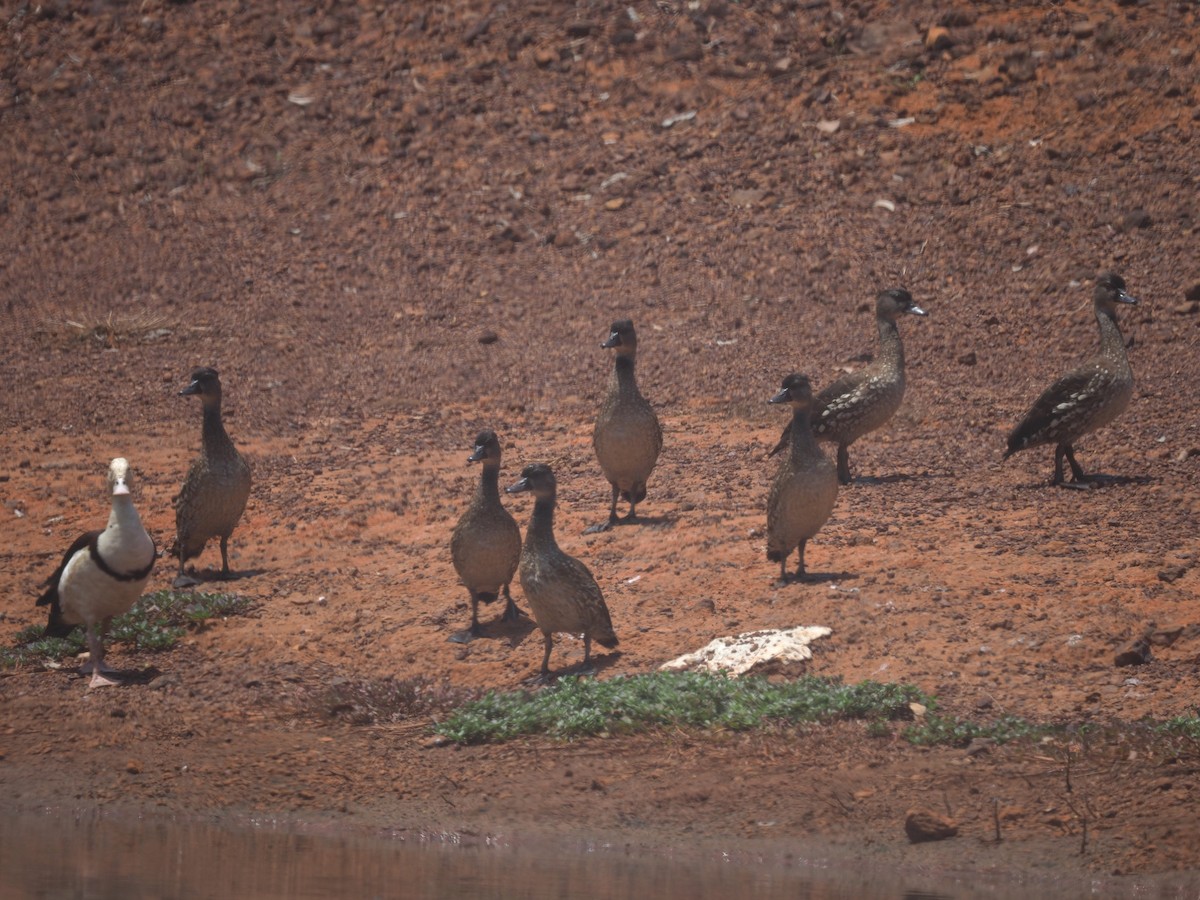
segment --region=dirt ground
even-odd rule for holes
[[[256,601],[255,613],[205,627],[169,654],[135,654],[116,644],[110,662],[143,677],[93,692],[72,668],[0,672],[0,804],[214,815],[263,811],[391,829],[613,836],[648,846],[831,847],[850,858],[904,865],[1043,874],[1197,872],[1200,750],[1140,739],[1131,722],[1195,713],[1200,680],[1200,399],[1198,9],[1193,2],[923,3],[686,0],[427,4],[108,2],[9,5],[0,32],[0,423],[0,642],[44,616],[32,603],[67,542],[107,517],[102,477],[111,456],[126,455],[138,471],[138,509],[161,546],[173,537],[172,499],[199,444],[199,404],[177,393],[196,364],[221,370],[228,430],[254,464],[255,490],[233,542],[234,590]],[[530,460],[551,461],[560,479],[559,543],[595,572],[622,644],[600,655],[601,677],[647,671],[718,636],[764,627],[828,625],[810,670],[823,676],[915,682],[955,715],[1096,726],[1089,741],[925,750],[854,725],[742,735],[673,734],[461,748],[432,746],[427,719],[357,724],[330,707],[330,686],[422,678],[456,687],[514,689],[538,669],[540,634],[496,627],[467,647],[446,642],[468,619],[467,595],[450,566],[448,536],[479,475],[464,461],[480,427],[502,435],[505,484]],[[851,448],[855,477],[807,554],[819,582],[779,588],[765,554],[765,495],[777,462],[764,459],[786,416],[765,402],[790,370],[826,384],[874,351],[873,296],[903,284],[930,315],[903,321],[909,392],[893,423]],[[1001,460],[1006,433],[1043,386],[1095,348],[1090,298],[1096,272],[1118,270],[1141,302],[1121,316],[1138,385],[1125,415],[1078,445],[1082,466],[1109,476],[1093,491],[1052,489],[1050,447]],[[629,315],[639,327],[639,381],[662,420],[666,442],[637,525],[584,536],[606,513],[608,493],[589,440],[612,361],[599,346],[611,321]],[[902,823],[915,806],[955,818],[958,838],[910,845]],[[1117,651],[1150,629],[1151,661],[1118,668]],[[551,666],[579,662],[582,642],[560,638]],[[162,558],[150,586],[169,586],[175,561]],[[523,527],[532,503],[505,499]]]

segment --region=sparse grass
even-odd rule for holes
[[[70,315],[62,319],[48,319],[43,322],[43,331],[48,334],[64,335],[85,341],[93,341],[112,348],[120,340],[156,337],[169,332],[173,327],[171,320],[164,314],[147,310],[119,313],[112,310],[106,314]]]
[[[1159,730],[1168,734],[1181,736],[1193,740],[1200,740],[1200,717],[1194,715],[1190,716],[1180,716],[1166,721],[1159,726]]]
[[[128,613],[114,619],[106,643],[125,643],[138,650],[166,650],[174,647],[189,627],[209,619],[245,614],[252,605],[248,599],[237,595],[206,593],[191,593],[162,590],[142,596]],[[55,661],[81,653],[86,646],[83,628],[76,628],[67,638],[42,638],[42,625],[26,627],[16,635],[16,647],[0,649],[0,667],[11,667],[48,661]]]
[[[455,712],[434,731],[458,743],[496,742],[535,733],[567,738],[668,726],[746,730],[769,722],[816,723],[852,719],[883,721],[909,717],[911,702],[931,703],[915,686],[866,682],[849,686],[835,680],[807,676],[794,682],[775,683],[762,678],[736,678],[702,673],[657,673],[604,680],[564,678],[550,688],[535,692],[489,693]]]
[[[903,737],[911,743],[923,746],[941,745],[966,746],[975,738],[985,738],[1001,743],[1021,739],[1042,737],[1052,731],[1051,727],[1038,725],[1017,717],[1004,716],[991,723],[983,724],[948,716],[931,714],[904,730]]]

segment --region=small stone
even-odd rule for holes
[[[126,763],[125,769],[127,773],[136,775],[141,773],[142,769],[142,764],[136,760],[131,760]]]
[[[911,843],[916,843],[942,840],[957,836],[959,827],[955,821],[930,810],[915,809],[908,811],[903,829]]]
[[[1069,29],[1073,37],[1079,40],[1089,38],[1095,33],[1095,25],[1090,21],[1084,20],[1073,23]]]
[[[1157,576],[1158,580],[1168,583],[1172,583],[1180,578],[1186,573],[1187,569],[1184,566],[1177,565],[1167,567],[1158,571]]]
[[[940,26],[933,26],[927,32],[924,41],[925,48],[931,52],[938,52],[949,49],[954,44],[950,32],[947,28]]]
[[[1174,307],[1174,313],[1180,315],[1191,315],[1200,312],[1200,301],[1196,300],[1190,300]]]
[[[1200,302],[1200,282],[1198,282],[1190,287],[1185,293],[1185,299],[1191,301]]]
[[[478,343],[485,345],[495,344],[499,339],[499,335],[494,331],[489,329],[481,332],[477,339]]]
[[[604,206],[607,211],[616,211],[621,209],[625,206],[627,202],[625,198],[614,198],[605,202]]]
[[[1118,667],[1126,667],[1146,664],[1151,661],[1151,650],[1149,642],[1145,637],[1139,637],[1128,644],[1115,656],[1114,664]]]
[[[959,355],[956,359],[958,363],[967,366],[973,366],[977,364],[977,356],[975,351],[971,350]]]
[[[1136,208],[1127,212],[1123,218],[1123,224],[1124,230],[1129,231],[1140,228],[1149,228],[1153,223],[1152,218],[1146,210],[1140,208]]]
[[[973,757],[990,752],[995,743],[994,739],[978,737],[972,739],[964,751],[965,755],[969,757]]]

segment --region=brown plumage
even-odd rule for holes
[[[636,519],[636,505],[646,497],[646,484],[656,464],[662,445],[662,433],[655,411],[640,392],[635,375],[637,337],[632,321],[626,319],[612,323],[608,339],[600,346],[616,350],[613,373],[608,393],[600,409],[593,432],[593,445],[600,466],[611,487],[611,502],[608,522],[588,529],[592,531],[602,530],[618,522],[617,503],[620,496],[630,503],[626,521]]]
[[[787,558],[793,549],[799,550],[795,580],[805,580],[805,549],[807,541],[817,533],[831,515],[838,493],[838,480],[834,465],[821,450],[812,434],[811,413],[814,403],[809,379],[805,375],[791,374],[783,380],[781,390],[770,399],[770,403],[789,403],[792,408],[792,438],[788,455],[781,464],[768,496],[767,513],[767,559],[780,562],[780,582],[788,583]]]
[[[1133,376],[1127,358],[1125,343],[1116,319],[1118,304],[1136,304],[1137,300],[1125,292],[1125,281],[1115,273],[1104,273],[1098,277],[1093,295],[1093,307],[1100,334],[1100,351],[1085,363],[1057,380],[1045,390],[1008,436],[1005,458],[1024,449],[1045,444],[1055,444],[1055,468],[1052,485],[1064,484],[1063,460],[1064,456],[1072,469],[1073,484],[1085,484],[1089,479],[1075,459],[1073,445],[1079,438],[1111,422],[1126,409],[1132,396]]]
[[[176,541],[174,550],[179,558],[178,585],[195,583],[184,575],[185,562],[201,554],[210,538],[219,538],[222,561],[222,577],[229,576],[228,542],[244,511],[251,488],[251,470],[227,434],[221,416],[222,391],[219,376],[215,369],[204,367],[193,370],[190,383],[179,392],[181,396],[198,395],[202,402],[202,451],[190,467],[176,500]]]
[[[510,493],[530,491],[535,495],[534,511],[526,532],[519,568],[521,584],[533,616],[544,637],[544,655],[540,672],[541,679],[548,678],[553,633],[582,633],[584,637],[584,660],[579,673],[591,675],[590,650],[593,638],[605,648],[616,648],[618,642],[601,590],[586,565],[560,550],[554,537],[553,522],[556,503],[556,480],[551,468],[544,464],[531,464],[524,468],[519,481],[506,489]]]
[[[486,430],[478,434],[468,463],[482,462],[481,476],[471,502],[452,532],[450,548],[454,567],[470,594],[471,622],[466,630],[452,635],[449,640],[463,644],[479,636],[478,604],[495,602],[502,590],[506,601],[502,621],[515,621],[521,614],[510,595],[510,584],[516,572],[521,552],[521,536],[516,521],[501,503],[498,483],[501,464],[501,446],[494,431]]]
[[[905,389],[905,365],[903,347],[897,324],[900,314],[925,316],[926,312],[916,304],[907,290],[892,288],[879,294],[876,301],[876,322],[879,339],[879,355],[870,364],[835,381],[817,395],[811,419],[813,431],[818,440],[837,443],[837,476],[843,485],[851,482],[847,448],[859,438],[885,424],[901,405]],[[774,456],[788,446],[791,430],[790,422],[768,456]]]

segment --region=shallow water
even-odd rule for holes
[[[852,867],[833,868],[811,860],[784,862],[696,854],[696,858],[602,846],[554,847],[531,840],[520,845],[476,838],[468,843],[449,835],[423,839],[403,835],[320,830],[275,824],[220,825],[172,820],[126,820],[107,816],[26,813],[0,816],[0,898],[123,898],[410,898],[653,898],[657,900],[704,900],[708,898],[880,898],[912,900],[977,896],[1028,898],[1030,889],[967,878],[934,877]]]

